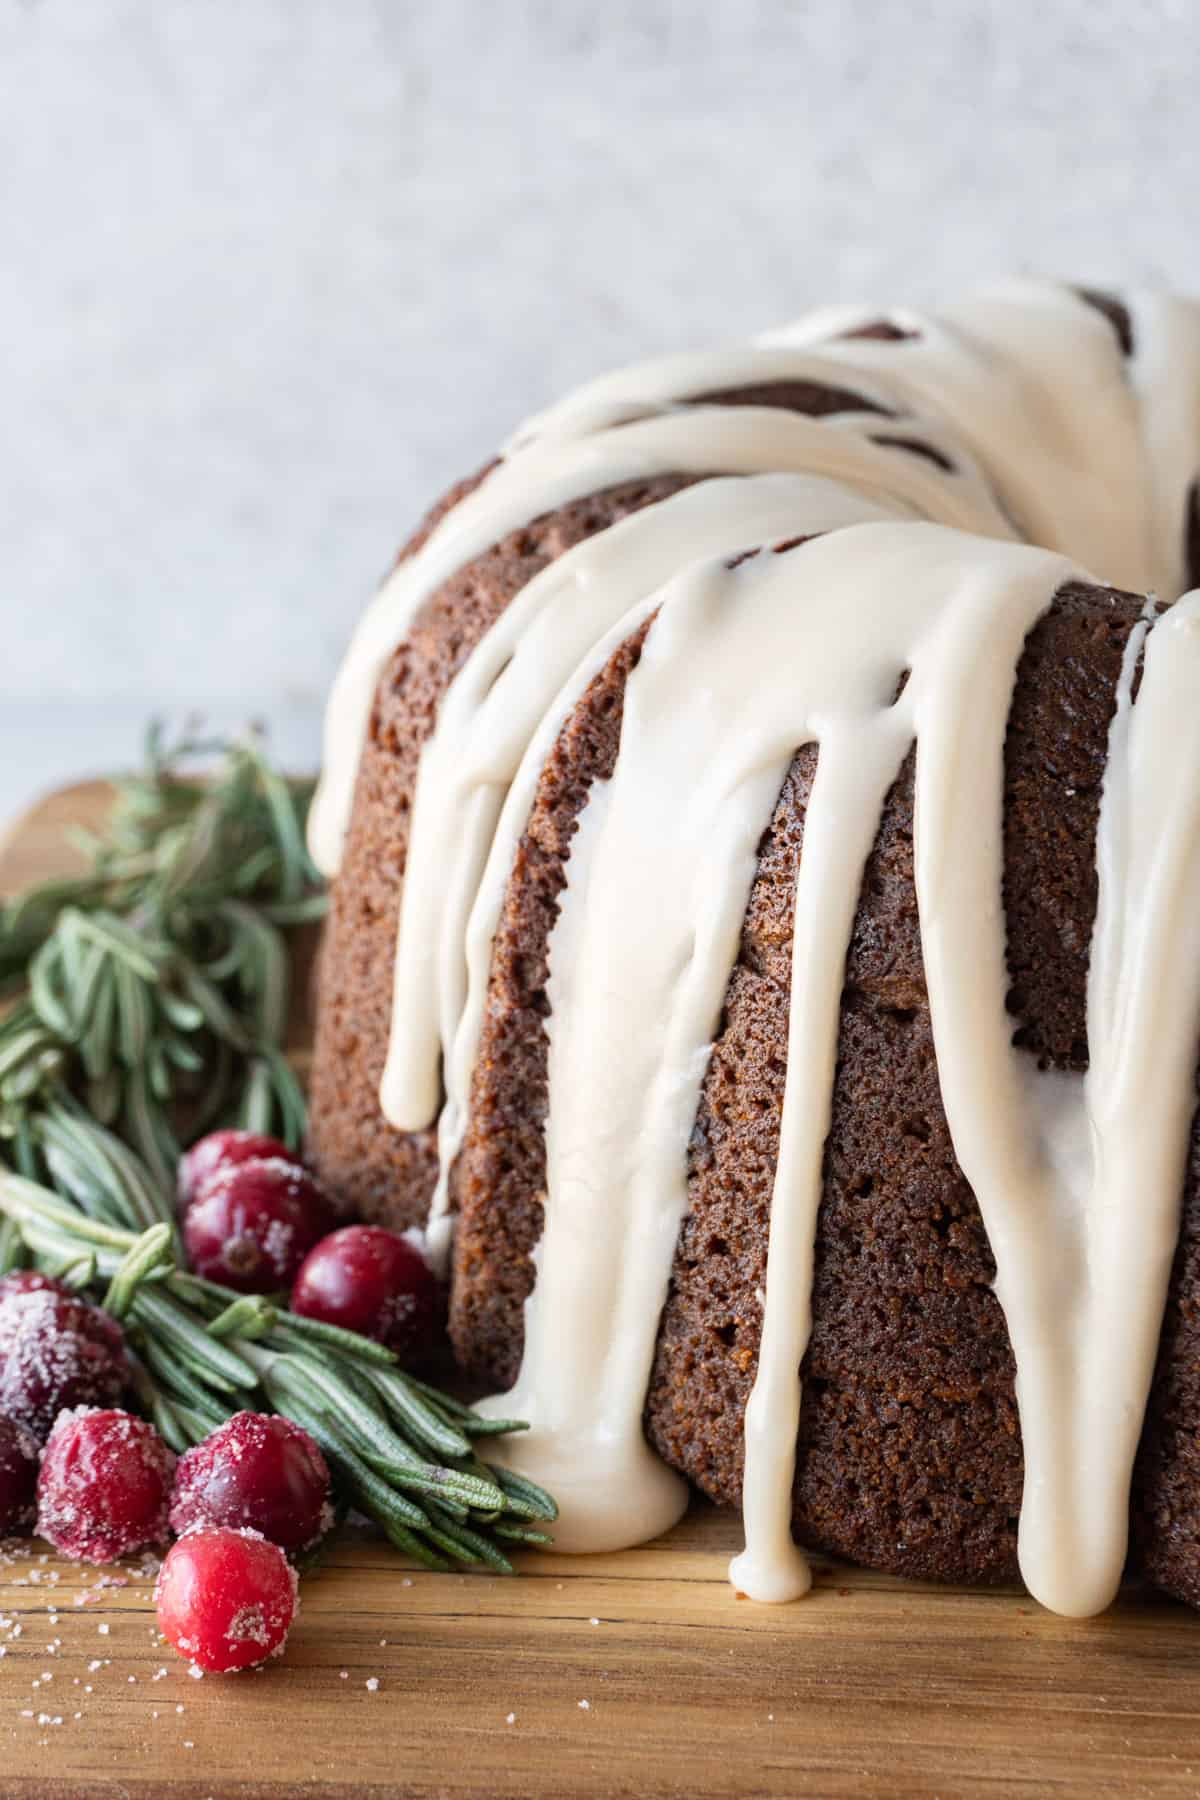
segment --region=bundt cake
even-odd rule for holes
[[[651,1538],[681,1513],[689,1481],[745,1515],[735,1586],[762,1600],[796,1596],[809,1580],[800,1545],[901,1574],[973,1583],[1017,1576],[1050,1608],[1083,1616],[1110,1602],[1128,1560],[1169,1593],[1200,1605],[1200,591],[1200,469],[1200,304],[1017,282],[935,313],[833,310],[724,353],[670,357],[591,384],[527,425],[493,464],[448,495],[411,542],[357,631],[331,698],[312,849],[336,883],[320,974],[310,1147],[324,1179],[366,1215],[426,1230],[451,1274],[451,1337],[462,1366],[532,1426],[518,1454],[560,1497],[563,1548],[613,1547]]]

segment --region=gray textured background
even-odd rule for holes
[[[354,615],[416,513],[451,479],[482,460],[517,417],[578,378],[636,355],[748,331],[827,298],[920,299],[1011,268],[1200,287],[1200,19],[1195,0],[908,0],[708,0],[0,0],[0,534],[6,641],[0,664],[0,815],[36,785],[122,756],[150,707],[202,706],[221,721],[251,712],[270,718],[291,761],[313,760],[320,701]]]

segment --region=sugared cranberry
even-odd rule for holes
[[[329,1203],[310,1175],[289,1160],[270,1158],[254,1160],[221,1170],[197,1194],[184,1219],[184,1239],[191,1267],[199,1274],[243,1293],[268,1293],[289,1287],[307,1253],[331,1226],[333,1218]]]
[[[329,1471],[319,1447],[303,1429],[283,1417],[240,1411],[197,1446],[187,1451],[178,1464],[170,1514],[170,1526],[180,1536],[199,1527],[222,1526],[252,1529],[290,1553],[300,1552],[314,1545],[333,1523]]]
[[[164,1540],[168,1533],[168,1506],[176,1459],[149,1422],[122,1411],[81,1407],[59,1416],[43,1452],[37,1487],[37,1532],[70,1558],[105,1563]]]
[[[380,1227],[358,1225],[341,1228],[322,1240],[307,1256],[297,1278],[291,1300],[292,1310],[310,1318],[349,1329],[387,1344],[401,1355],[415,1355],[428,1349],[440,1321],[441,1297],[438,1281],[420,1252],[404,1237]]]
[[[224,1673],[251,1667],[281,1653],[297,1610],[297,1578],[281,1549],[254,1531],[227,1528],[199,1529],[178,1540],[164,1560],[155,1590],[159,1629],[178,1652],[205,1671]]]
[[[303,1166],[300,1157],[291,1151],[282,1141],[268,1135],[241,1129],[229,1129],[214,1132],[202,1137],[188,1150],[179,1163],[177,1180],[179,1206],[184,1211],[220,1172],[250,1161],[279,1160],[299,1168]]]
[[[11,1292],[0,1301],[0,1413],[12,1418],[43,1442],[61,1409],[85,1405],[108,1405],[120,1397],[127,1375],[123,1333],[117,1323],[100,1309],[56,1287]]]
[[[0,1417],[0,1536],[23,1531],[33,1523],[38,1472],[38,1445],[32,1436],[15,1421]]]
[[[35,1270],[15,1270],[0,1278],[0,1310],[9,1298],[32,1292],[53,1292],[68,1298],[72,1297],[72,1290],[56,1278]]]

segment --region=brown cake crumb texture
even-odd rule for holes
[[[795,1531],[805,1545],[905,1575],[968,1582],[1014,1579],[1022,1464],[1009,1338],[991,1286],[995,1271],[977,1203],[955,1160],[938,1088],[913,879],[913,759],[910,755],[886,802],[849,950],[821,1211],[794,1498]],[[540,518],[475,561],[432,597],[380,682],[323,959],[311,1146],[322,1175],[357,1209],[402,1225],[422,1218],[436,1170],[432,1133],[396,1134],[379,1117],[377,1092],[387,1035],[396,920],[417,758],[449,681],[507,602],[554,556],[630,512],[688,484],[681,475],[616,487]],[[797,753],[761,842],[758,869],[689,1152],[689,1197],[647,1399],[646,1430],[660,1452],[720,1503],[740,1501],[743,1415],[757,1363],[769,1212],[784,1082],[795,880],[817,752]],[[548,947],[577,820],[593,783],[613,772],[625,689],[650,623],[597,675],[550,754],[519,850],[498,930],[466,1139],[450,1183],[459,1215],[450,1324],[457,1356],[478,1379],[504,1387],[516,1376],[545,1196]],[[1095,837],[1107,735],[1125,645],[1142,598],[1071,584],[1029,636],[1020,665],[1005,750],[1005,885],[1014,1040],[1045,1067],[1085,1069],[1087,949],[1096,906]],[[1194,1137],[1169,1305],[1135,1483],[1133,1541],[1146,1573],[1169,1592],[1200,1605],[1200,1150]]]

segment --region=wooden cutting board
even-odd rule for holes
[[[156,1639],[150,1580],[128,1569],[104,1576],[27,1546],[0,1566],[0,1793],[4,1800],[264,1800],[403,1796],[723,1796],[1120,1797],[1200,1794],[1200,1619],[1182,1607],[1131,1590],[1105,1618],[1076,1624],[1047,1615],[1020,1593],[936,1589],[824,1565],[809,1599],[778,1610],[735,1599],[724,1566],[739,1542],[738,1522],[699,1503],[669,1537],[635,1552],[583,1559],[530,1554],[516,1580],[411,1570],[381,1541],[348,1531],[303,1588],[303,1609],[284,1660],[263,1673],[198,1681]],[[100,821],[108,791],[95,783],[57,795],[22,822],[0,853],[0,892],[62,868],[62,825]]]

